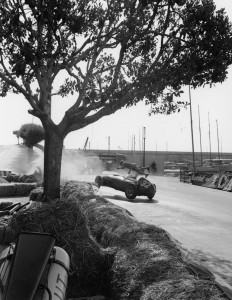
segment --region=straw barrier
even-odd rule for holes
[[[35,183],[4,183],[0,184],[0,197],[12,197],[16,196],[20,197],[24,196],[28,196],[32,190],[36,188],[37,184]]]
[[[8,222],[8,226],[16,237],[20,231],[50,232],[57,238],[57,245],[65,249],[70,256],[72,273],[69,277],[68,296],[74,299],[81,297],[90,297],[96,295],[104,295],[105,299],[142,300],[192,299],[215,300],[230,299],[215,282],[214,277],[200,268],[189,264],[183,260],[182,253],[164,229],[137,221],[130,212],[111,203],[97,194],[97,188],[92,184],[84,182],[67,182],[62,187],[62,198],[45,203],[35,202],[29,208],[14,215]]]

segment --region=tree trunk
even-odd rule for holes
[[[45,201],[52,199],[56,199],[60,197],[60,186],[61,164],[62,157],[63,141],[63,137],[58,134],[56,130],[48,129],[50,130],[45,130],[45,137],[44,160],[44,187]]]

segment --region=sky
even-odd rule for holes
[[[190,112],[189,107],[169,116],[161,115],[148,116],[149,107],[142,103],[137,104],[139,105],[126,109],[124,108],[110,116],[104,117],[100,120],[80,130],[71,133],[65,138],[64,143],[66,149],[83,149],[86,139],[88,138],[87,149],[118,150],[131,150],[133,146],[137,150],[142,150],[143,127],[146,131],[145,142],[146,150],[155,151],[192,151]],[[194,150],[197,152],[201,150],[200,143],[200,133],[201,135],[201,144],[203,152],[209,152],[211,147],[212,152],[232,152],[232,65],[228,70],[228,77],[225,82],[216,84],[213,88],[207,87],[191,90],[192,114],[194,142]],[[41,124],[38,119],[28,114],[29,105],[22,95],[16,95],[10,94],[4,98],[0,98],[0,145],[10,145],[18,143],[13,131],[18,130],[22,124],[29,123]],[[58,98],[52,104],[52,117],[56,124],[60,121],[65,111],[69,108],[72,103],[73,99],[64,99]],[[232,23],[232,0],[214,0],[218,10],[219,8],[224,7]],[[188,88],[184,88],[185,92],[179,100],[189,101],[189,93]],[[211,144],[209,141],[210,136]]]

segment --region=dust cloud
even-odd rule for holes
[[[9,146],[0,146],[0,170],[5,171],[10,171],[17,174],[33,174],[38,173],[42,178],[43,174],[43,169],[44,155],[43,150],[38,148],[34,147],[32,152],[29,151],[28,148],[23,145],[11,145]],[[89,156],[79,150],[68,150],[64,149],[62,159],[61,176],[61,180],[77,180],[79,175],[88,174],[99,174],[104,170],[104,166],[102,162],[98,156]]]
[[[79,175],[88,174],[99,174],[104,170],[104,166],[102,162],[99,158],[98,156],[89,156],[82,152],[83,151],[73,150],[64,150],[62,158],[61,177],[62,180],[73,180],[78,179]]]

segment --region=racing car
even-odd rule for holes
[[[99,175],[95,178],[95,182],[99,188],[102,186],[106,186],[120,191],[125,192],[126,197],[131,200],[135,198],[137,197],[135,196],[147,196],[150,201],[154,196],[156,192],[156,185],[151,183],[151,182],[143,177],[141,177],[137,180],[133,175],[129,175],[125,177],[121,175],[114,173],[116,174],[104,175]]]

